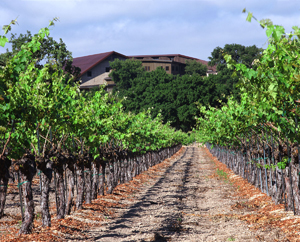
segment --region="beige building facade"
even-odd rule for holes
[[[146,71],[151,71],[155,70],[159,67],[163,68],[168,74],[179,75],[183,75],[185,74],[185,70],[186,62],[189,60],[195,60],[200,63],[206,65],[208,68],[207,75],[216,73],[216,67],[214,67],[208,66],[208,62],[206,61],[191,57],[182,55],[180,54],[168,54],[166,55],[141,55],[129,56],[129,58],[133,58],[134,59],[139,60],[143,63],[142,64]]]

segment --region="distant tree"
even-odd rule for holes
[[[153,118],[160,112],[162,114],[164,122],[170,122],[173,127],[187,131],[189,131],[195,125],[195,121],[194,117],[198,114],[197,102],[208,106],[212,102],[217,102],[215,99],[216,96],[214,83],[205,81],[202,76],[196,73],[191,75],[187,74],[182,76],[177,75],[175,76],[167,74],[165,70],[161,68],[158,68],[154,71],[150,72],[146,72],[131,81],[131,85],[129,89],[124,89],[120,92],[125,99],[123,103],[127,111],[137,113],[150,107]]]
[[[185,73],[190,75],[194,74],[198,74],[202,76],[205,76],[207,72],[207,66],[195,60],[187,60],[186,62]]]
[[[110,75],[117,86],[114,88],[114,92],[118,92],[117,91],[121,92],[128,89],[132,87],[132,82],[133,84],[134,79],[144,74],[145,70],[142,66],[142,62],[138,60],[128,59],[124,61],[123,60],[115,59],[114,61],[110,62],[110,65],[112,69],[112,73],[111,71]]]
[[[161,68],[157,68],[156,70],[149,72],[144,72],[143,74],[132,80],[132,86],[128,89],[123,91],[123,96],[126,96],[126,101],[125,99],[124,104],[127,110],[137,113],[145,109],[151,108],[153,117],[155,117],[161,110],[164,117],[164,121],[170,120],[170,117],[166,114],[164,105],[169,102],[171,94],[173,90],[168,90],[171,92],[166,93],[165,89],[168,88],[168,83],[172,82],[173,76],[166,73],[166,71]],[[166,106],[172,106],[170,103]]]
[[[263,49],[261,48],[257,48],[255,45],[246,47],[242,45],[236,44],[227,44],[223,47],[225,48],[217,47],[215,48],[211,54],[209,65],[218,65],[217,67],[218,71],[220,69],[222,65],[226,65],[226,61],[224,59],[223,54],[229,54],[231,55],[233,60],[234,60],[238,63],[242,63],[246,65],[247,67],[251,68],[255,59],[259,59],[262,53]]]
[[[224,48],[216,47],[211,54],[209,65],[217,65],[218,75],[210,75],[206,80],[216,86],[215,95],[218,102],[213,102],[211,106],[216,106],[220,107],[222,105],[221,102],[227,102],[228,96],[233,95],[238,101],[240,96],[239,89],[235,87],[240,78],[235,74],[233,70],[228,69],[226,63],[225,59],[223,57],[224,54],[230,54],[236,62],[245,64],[248,68],[255,68],[254,61],[255,59],[259,59],[261,55],[263,50],[261,48],[257,48],[255,45],[246,47],[242,45],[236,44],[225,44]]]
[[[36,66],[42,68],[45,63],[56,63],[59,67],[64,68],[66,72],[70,74],[75,76],[79,74],[81,70],[77,67],[72,66],[73,59],[71,52],[67,50],[66,44],[62,40],[62,39],[58,42],[53,39],[53,38],[48,36],[44,38],[39,50],[38,50],[32,54],[34,58],[38,60]],[[30,31],[27,31],[27,34],[20,34],[18,37],[16,34],[12,34],[9,43],[13,44],[11,45],[11,51],[7,49],[7,51],[0,55],[0,65],[5,65],[8,60],[21,50],[23,44],[28,43],[32,40],[32,36]]]
[[[124,61],[116,60],[110,63],[113,70],[111,76],[116,83],[116,87],[114,88],[114,92],[119,91],[119,97],[126,97],[123,103],[126,110],[136,113],[146,109],[150,108],[154,118],[160,111],[165,122],[171,122],[173,127],[187,131],[191,130],[195,123],[195,117],[198,113],[197,103],[207,106],[220,107],[223,103],[227,101],[228,97],[233,95],[237,99],[239,99],[239,90],[235,86],[239,79],[239,76],[233,76],[233,71],[227,68],[226,63],[222,55],[218,55],[222,48],[218,47],[212,52],[211,63],[218,64],[218,74],[206,76],[207,67],[194,61],[187,62],[187,74],[181,76],[179,75],[174,76],[166,73],[164,69],[158,67],[155,71],[149,72],[145,71],[140,61],[132,60],[128,60]],[[226,46],[226,51],[235,53],[234,57],[238,61],[242,61],[251,65],[254,59],[258,58],[261,50],[255,47],[243,47],[238,45]]]
[[[223,103],[227,102],[229,96],[233,95],[237,100],[239,100],[240,94],[239,89],[235,87],[239,80],[239,76],[233,76],[232,71],[227,68],[223,67],[218,71],[217,75],[210,75],[207,77],[205,77],[205,82],[209,85],[214,86],[213,97],[207,94],[205,95],[210,97],[209,102],[205,103],[211,105],[209,106],[217,107],[221,107]]]

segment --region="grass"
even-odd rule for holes
[[[229,180],[228,175],[225,171],[218,169],[217,168],[216,172],[219,177],[224,180],[227,181]]]
[[[230,237],[226,240],[229,241],[235,241],[235,238],[234,237]]]
[[[36,212],[35,219],[37,220],[41,218],[42,217],[42,213],[38,212],[37,214]]]

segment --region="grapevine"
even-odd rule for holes
[[[268,194],[270,189],[275,201],[280,202],[284,198],[287,207],[299,215],[299,193],[293,193],[293,188],[298,187],[299,159],[299,130],[297,122],[300,112],[298,104],[300,99],[299,88],[299,73],[300,69],[299,48],[300,29],[294,25],[292,33],[285,33],[284,27],[262,21],[258,21],[261,26],[265,28],[269,46],[264,50],[260,59],[255,60],[251,68],[239,63],[235,63],[229,55],[224,54],[228,67],[233,69],[242,76],[238,84],[241,94],[241,101],[232,98],[219,109],[208,107],[199,107],[201,115],[198,119],[198,138],[200,142],[212,144],[211,149],[215,146],[235,155],[240,162],[229,165],[238,173],[244,172],[243,176],[247,176],[248,180],[259,187]],[[219,152],[218,155],[228,163],[229,155],[225,158]],[[247,21],[251,21],[253,17],[252,13],[248,13]],[[274,182],[277,192],[273,192]],[[274,169],[266,169],[270,167]]]
[[[50,182],[54,178],[56,189],[56,198],[57,218],[61,219],[71,211],[74,201],[75,188],[77,193],[75,205],[76,209],[81,209],[83,202],[90,203],[98,194],[111,193],[118,183],[129,181],[133,177],[157,162],[174,154],[181,146],[189,141],[189,136],[183,132],[174,130],[169,124],[163,124],[161,116],[151,119],[150,110],[137,114],[125,113],[123,108],[122,101],[118,101],[112,96],[101,89],[92,95],[80,93],[78,85],[54,62],[50,62],[41,67],[37,65],[37,60],[32,57],[32,53],[38,51],[44,38],[50,34],[49,26],[54,25],[54,19],[27,43],[22,46],[21,50],[0,69],[0,136],[2,148],[0,158],[0,198],[1,202],[0,217],[3,216],[6,193],[6,189],[11,171],[11,165],[20,178],[19,184],[22,194],[25,207],[23,221],[19,233],[30,233],[33,225],[34,211],[33,195],[31,186],[34,176],[39,175],[40,179],[42,218],[42,226],[51,226],[51,219],[49,209],[49,198]],[[6,27],[4,35],[0,37],[0,45],[4,47],[8,40],[5,36],[10,29],[10,25]]]

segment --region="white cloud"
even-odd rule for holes
[[[0,24],[4,24],[18,16],[19,26],[13,26],[13,32],[24,33],[29,30],[33,33],[37,32],[39,28],[47,26],[49,21],[54,17],[59,17],[60,21],[51,30],[51,35],[56,39],[62,38],[75,57],[114,50],[127,55],[134,54],[145,54],[178,53],[204,59],[208,57],[215,47],[233,43],[262,46],[266,41],[265,33],[256,22],[250,23],[246,22],[246,14],[241,13],[245,7],[259,19],[268,18],[272,19],[274,23],[284,25],[289,32],[291,26],[299,24],[299,19],[300,6],[297,0],[288,0],[284,1],[276,0],[175,0],[100,0],[96,1],[88,0],[26,0],[22,1],[0,0]]]

